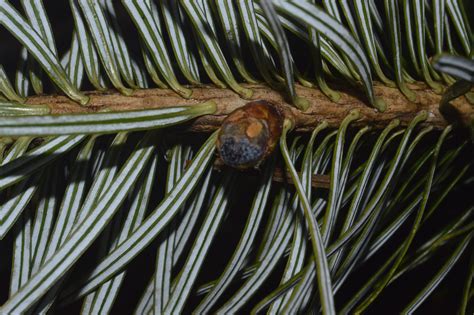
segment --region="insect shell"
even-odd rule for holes
[[[279,139],[282,131],[283,123],[283,116],[276,105],[264,100],[259,100],[248,103],[244,106],[233,111],[223,122],[217,141],[217,146],[219,154],[224,164],[242,170],[253,167],[257,167],[271,154]]]

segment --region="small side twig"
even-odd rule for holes
[[[328,175],[316,174],[318,175],[312,175],[311,184],[312,188],[317,188],[330,189],[330,176]],[[275,167],[272,179],[274,182],[285,183],[293,185],[293,181],[292,180],[289,172],[280,168],[281,167]],[[228,167],[224,164],[220,158],[217,158],[213,165],[213,168],[220,171]],[[257,176],[261,175],[261,171],[257,169],[250,169],[243,171],[246,175],[253,176]]]

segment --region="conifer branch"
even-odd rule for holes
[[[263,85],[250,85],[243,85],[254,90],[253,99],[264,99],[286,107],[288,114],[294,116],[296,131],[310,131],[321,121],[326,120],[330,126],[337,127],[340,123],[352,109],[358,109],[361,114],[361,119],[352,125],[369,125],[375,128],[384,128],[392,119],[399,119],[402,125],[407,125],[417,113],[424,110],[430,114],[425,123],[439,129],[443,128],[449,124],[443,117],[438,109],[441,99],[441,95],[436,94],[424,84],[414,84],[409,87],[417,93],[417,102],[412,102],[405,98],[398,89],[376,84],[375,89],[376,96],[384,99],[388,106],[386,112],[379,112],[368,106],[364,96],[357,88],[350,89],[346,88],[341,94],[339,102],[335,103],[326,97],[320,90],[296,85],[298,95],[307,99],[310,105],[307,110],[303,112],[290,105],[281,94]],[[30,104],[49,105],[52,114],[81,113],[103,111],[122,111],[165,107],[175,105],[189,105],[201,103],[213,99],[218,105],[217,113],[210,115],[202,116],[186,126],[186,131],[199,132],[206,132],[214,130],[219,127],[223,119],[231,112],[249,102],[229,89],[222,89],[211,86],[203,86],[193,89],[192,97],[188,99],[183,98],[170,89],[155,89],[137,90],[130,96],[126,96],[114,91],[97,91],[84,93],[90,97],[90,103],[86,106],[79,105],[65,96],[55,95],[49,95],[31,96],[26,103]],[[460,119],[465,122],[474,118],[474,109],[463,96],[452,101],[452,104],[459,114]]]

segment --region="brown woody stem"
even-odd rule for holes
[[[311,180],[311,186],[314,188],[319,188],[330,189],[330,176],[322,174],[313,174]],[[273,182],[285,183],[293,185],[293,181],[289,172],[278,167],[275,167],[272,178]],[[213,168],[220,171],[228,167],[223,163],[221,159],[216,159],[213,165]],[[244,170],[245,174],[249,176],[261,176],[261,171],[257,169],[248,169]],[[187,161],[187,164],[191,162],[192,161]],[[302,175],[299,173],[300,177]]]
[[[382,113],[368,106],[362,93],[355,89],[346,89],[340,92],[341,98],[337,104],[330,100],[317,89],[297,85],[296,90],[299,96],[308,100],[310,106],[304,113],[285,101],[282,94],[263,85],[243,85],[254,90],[253,100],[264,99],[281,105],[286,109],[286,114],[293,117],[296,131],[311,131],[319,122],[326,120],[330,126],[337,127],[352,109],[359,109],[361,117],[354,125],[370,125],[376,128],[381,128],[387,125],[393,119],[399,119],[402,125],[406,125],[419,112],[423,110],[428,112],[429,116],[425,123],[439,129],[444,127],[448,124],[438,110],[441,97],[422,84],[410,85],[410,88],[416,92],[417,98],[416,102],[412,102],[405,98],[398,89],[376,84],[374,88],[376,96],[381,98],[387,103],[387,110]],[[86,93],[90,98],[89,106],[81,106],[64,96],[54,95],[29,97],[27,104],[49,105],[53,114],[78,113],[105,111],[121,111],[197,104],[214,99],[218,106],[216,114],[200,117],[187,126],[188,130],[200,132],[215,130],[229,113],[249,102],[228,89],[222,89],[211,86],[201,86],[192,88],[193,93],[191,98],[185,99],[168,89],[155,89],[137,90],[130,96],[122,95],[115,91],[98,92],[98,91]],[[474,108],[462,97],[450,102],[462,116],[470,119],[474,115]]]

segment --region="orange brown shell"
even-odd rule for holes
[[[283,125],[283,116],[275,104],[263,100],[249,102],[244,106],[232,112],[224,121],[218,136],[217,147],[221,158],[225,164],[240,169],[245,169],[258,166],[263,161],[271,154],[277,143],[280,137]]]

